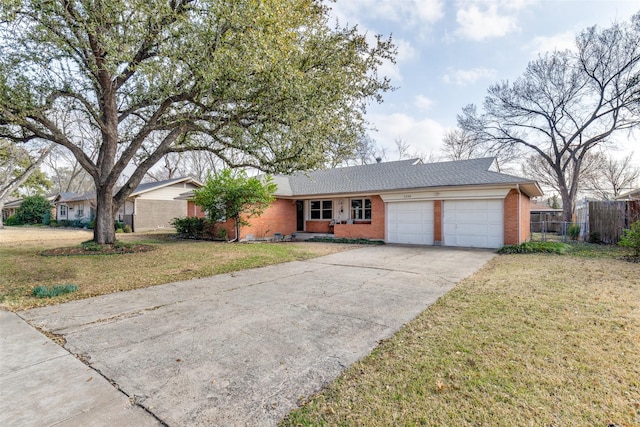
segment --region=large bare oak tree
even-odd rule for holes
[[[577,35],[575,51],[548,53],[531,62],[522,76],[512,83],[504,82],[490,86],[481,113],[473,106],[466,107],[458,118],[460,127],[488,145],[499,146],[515,146],[528,150],[538,158],[533,161],[549,173],[562,199],[564,221],[571,221],[579,185],[583,161],[594,148],[612,139],[612,135],[640,125],[640,12],[628,22],[618,23],[603,29],[592,27]]]

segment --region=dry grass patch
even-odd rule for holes
[[[5,229],[0,232],[0,307],[14,311],[115,292],[140,288],[176,281],[202,277],[295,260],[301,260],[350,249],[355,246],[316,243],[236,244],[213,242],[179,240],[167,235],[157,234],[118,235],[118,239],[132,243],[152,245],[155,249],[150,252],[113,255],[63,256],[42,256],[41,251],[62,246],[77,245],[91,237],[85,232],[52,230],[44,229],[37,230],[43,239],[36,239],[30,232],[26,240],[6,239]],[[32,293],[34,287],[58,285],[76,284],[79,291],[48,299],[36,298]]]
[[[480,271],[463,282],[389,340],[384,342],[369,356],[349,369],[323,392],[314,397],[301,410],[291,413],[284,426],[388,426],[392,425],[465,426],[609,426],[640,426],[640,265],[614,259],[540,255],[506,255],[495,258]]]

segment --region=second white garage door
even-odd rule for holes
[[[432,201],[422,201],[420,202],[391,202],[387,204],[387,242],[392,243],[434,245],[434,205]]]
[[[443,244],[447,246],[456,246],[490,248],[497,248],[503,246],[503,218],[504,214],[503,199],[495,200],[463,200],[443,201]]]

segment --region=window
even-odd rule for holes
[[[60,205],[60,216],[62,217],[66,217],[67,215],[67,206],[65,205]]]
[[[331,200],[311,200],[310,203],[310,219],[332,219],[333,215],[332,202]]]
[[[78,207],[76,214],[77,218],[78,216],[79,218],[84,216],[84,206],[82,205]]]
[[[351,219],[360,220],[371,220],[372,210],[372,205],[370,199],[351,199]]]

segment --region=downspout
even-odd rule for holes
[[[520,211],[521,197],[522,194],[520,189],[519,184],[516,184],[516,188],[518,193],[518,199],[517,208],[518,206],[517,212],[518,216],[517,229],[518,236],[517,237],[517,244],[523,243],[521,241],[520,243],[521,233],[521,215]]]

